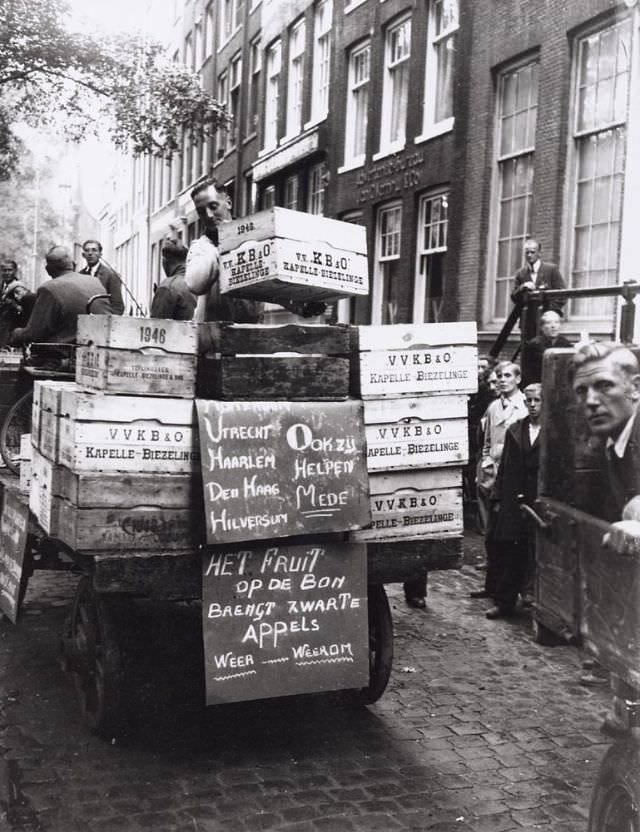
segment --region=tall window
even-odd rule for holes
[[[269,150],[277,145],[277,139],[279,93],[281,66],[281,43],[279,39],[268,48],[266,60],[266,86],[265,109],[264,148]]]
[[[193,36],[191,32],[189,32],[185,39],[184,46],[184,63],[189,69],[193,69],[194,63],[194,51]]]
[[[307,210],[309,214],[323,215],[324,211],[324,197],[326,172],[325,163],[320,163],[310,168],[308,189]]]
[[[628,107],[632,26],[629,18],[583,38],[578,42],[574,134],[575,152],[573,241],[572,260],[572,286],[576,288],[615,284],[618,270]],[[573,302],[573,313],[583,316],[610,314],[614,306],[614,301],[593,298]]]
[[[389,324],[398,322],[399,271],[400,262],[401,240],[402,208],[401,203],[394,203],[379,208],[376,220],[376,229],[374,275],[372,291],[372,324]]]
[[[428,31],[423,133],[427,135],[437,130],[439,132],[453,127],[453,105],[454,71],[459,19],[458,0],[431,0],[429,8]]]
[[[355,323],[355,302],[353,298],[341,298],[336,305],[336,317],[338,323]],[[365,225],[363,212],[355,210],[345,213],[340,219],[344,222],[349,222],[358,225]]]
[[[328,110],[330,74],[330,55],[333,0],[319,0],[315,7],[314,20],[314,40],[312,98],[311,117],[313,121],[319,121],[326,117]]]
[[[204,39],[204,54],[205,58],[209,57],[213,51],[215,34],[214,29],[213,6],[213,2],[209,2],[206,8],[204,18],[203,41]]]
[[[261,61],[261,42],[259,36],[249,43],[249,82],[247,111],[246,135],[249,136],[256,132],[259,118],[260,85]]]
[[[420,201],[417,239],[418,243],[416,266],[413,319],[415,323],[441,321],[444,297],[444,275],[447,247],[448,219],[448,192],[423,196]]]
[[[220,7],[220,42],[224,43],[231,37],[240,26],[242,22],[242,18],[243,0],[222,0]]]
[[[291,175],[285,180],[284,199],[284,207],[293,210],[298,210],[299,184],[299,180],[298,175]]]
[[[533,205],[534,152],[538,96],[538,64],[534,61],[504,72],[500,77],[498,86],[497,137],[497,198],[498,210],[496,235],[497,253],[495,270],[496,278],[493,306],[493,317],[499,319],[506,318],[511,307],[510,294],[513,288],[513,276],[522,264],[524,240],[531,233],[530,222]]]
[[[240,92],[242,73],[242,61],[240,55],[236,55],[231,61],[229,71],[229,88],[228,111],[232,120],[231,125],[227,133],[227,152],[236,146],[238,140],[239,130],[238,120],[240,100]]]
[[[365,161],[368,112],[370,69],[370,43],[366,42],[350,52],[348,63],[348,84],[346,118],[345,147],[345,165],[352,165],[361,164]]]
[[[380,146],[380,151],[388,153],[403,148],[405,141],[407,108],[408,102],[409,65],[411,33],[411,19],[407,18],[387,29],[385,44],[385,63],[382,108],[382,120]]]
[[[289,65],[287,99],[286,136],[293,136],[300,132],[302,124],[302,115],[304,68],[305,26],[303,18],[290,29],[289,46]]]
[[[263,189],[261,200],[262,209],[267,209],[275,206],[276,202],[276,193],[274,185],[270,185]]]
[[[224,125],[217,128],[216,137],[216,160],[222,159],[226,151],[227,141],[227,132],[228,128]],[[229,86],[229,75],[226,69],[218,78],[218,85],[217,96],[220,103],[228,104]]]

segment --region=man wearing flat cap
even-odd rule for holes
[[[159,285],[153,299],[150,312],[151,317],[178,320],[191,320],[196,306],[196,298],[188,288],[185,281],[185,266],[188,249],[181,244],[169,240],[165,240],[162,247],[162,265],[166,276]]]

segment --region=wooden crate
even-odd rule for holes
[[[222,293],[276,302],[281,299],[318,300],[352,296],[365,296],[369,293],[366,248],[366,229],[362,226],[278,207],[274,207],[255,215],[223,224],[220,228],[220,288]]]
[[[468,462],[467,396],[432,395],[419,397],[405,397],[397,399],[365,400],[364,405],[365,432],[367,444],[367,465],[369,472],[417,468],[438,467],[446,465],[460,466]]]
[[[145,506],[109,508],[79,508],[67,500],[53,496],[52,501],[52,516],[56,517],[55,532],[50,534],[78,552],[105,551],[116,549],[139,550],[171,550],[190,549],[204,542],[202,512],[193,506],[188,508],[162,508],[155,506]]]
[[[353,394],[366,398],[387,398],[405,395],[472,393],[477,390],[477,334],[475,322],[458,322],[454,323],[377,325],[356,327],[353,374]]]
[[[351,538],[358,541],[388,540],[397,538],[410,539],[458,536],[463,532],[462,480],[461,469],[444,468],[425,471],[407,471],[370,475],[369,481],[371,500],[372,528],[351,532]]]
[[[135,350],[110,348],[97,346],[78,346],[76,356],[76,381],[82,388],[117,394],[145,396],[165,396],[175,398],[194,398],[197,360],[195,354],[168,353],[153,347]]]
[[[30,497],[30,507],[39,524],[47,534],[57,533],[57,503],[54,498],[59,498],[81,509],[110,509],[135,508],[141,506],[153,506],[158,508],[177,509],[196,508],[201,514],[202,498],[201,477],[193,474],[148,474],[113,472],[74,472],[63,466],[53,463],[33,447],[32,452],[32,475]]]
[[[165,354],[180,354],[195,355],[197,350],[197,324],[190,321],[182,321],[124,316],[98,315],[82,315],[78,317],[77,343],[84,346],[95,346],[127,350],[140,350],[155,349]]]
[[[61,396],[59,424],[59,448],[57,461],[75,471],[120,471],[140,473],[161,473],[190,474],[199,464],[198,436],[193,403],[191,400],[117,396],[64,390]]]
[[[197,397],[227,400],[299,400],[337,401],[346,399],[349,395],[350,349],[350,328],[342,325],[288,325],[280,326],[212,324],[200,324],[199,335],[201,355],[198,364]]]

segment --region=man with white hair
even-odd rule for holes
[[[523,367],[523,381],[525,385],[541,381],[542,375],[543,354],[549,348],[572,348],[571,342],[560,334],[561,316],[555,310],[548,310],[541,315],[540,322],[540,334],[526,342],[524,346],[522,363]]]

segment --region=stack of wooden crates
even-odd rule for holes
[[[203,541],[198,437],[193,403],[197,360],[197,327],[195,323],[107,316],[83,316],[79,317],[76,382],[35,382],[32,425],[32,480],[29,506],[44,531],[80,553],[119,550],[172,550],[192,547]]]
[[[357,327],[354,369],[354,392],[363,398],[373,526],[353,533],[353,539],[368,542],[370,563],[376,553],[391,564],[396,560],[395,576],[409,578],[424,570],[427,559],[430,569],[453,565],[461,550],[454,546],[447,548],[446,543],[461,540],[463,531],[462,468],[468,461],[467,395],[477,390],[477,336],[475,322]],[[431,545],[435,540],[446,545],[436,547]]]

